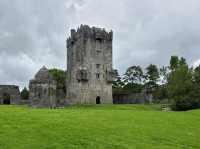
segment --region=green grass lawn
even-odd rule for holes
[[[34,109],[24,106],[0,106],[0,149],[80,149],[135,149],[133,148],[140,149],[189,149],[191,148],[200,149],[200,110],[196,110],[184,112],[161,112],[159,106],[160,105],[102,105],[98,106],[74,106],[63,109],[49,110],[51,109]]]

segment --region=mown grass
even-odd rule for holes
[[[159,106],[160,105],[100,105],[98,106],[75,106],[67,107],[64,109],[34,109],[24,106],[0,106],[0,149],[80,149],[84,148],[89,149],[143,149],[193,149],[191,148],[200,149],[200,110],[196,110],[185,112],[161,112]]]

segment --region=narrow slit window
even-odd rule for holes
[[[96,73],[96,78],[99,79],[100,78],[100,74],[98,73]]]

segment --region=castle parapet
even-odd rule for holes
[[[71,31],[71,35],[67,40],[67,47],[73,46],[73,45],[79,38],[83,38],[84,40],[88,39],[106,41],[112,41],[113,37],[113,33],[112,31],[108,32],[104,29],[99,28],[95,27],[90,27],[87,25],[81,25],[77,30],[73,29]]]

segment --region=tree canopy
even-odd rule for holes
[[[25,86],[24,89],[21,91],[20,96],[21,94],[21,99],[26,100],[30,99],[29,98],[29,92],[27,88]]]
[[[128,68],[123,76],[118,75],[115,82],[114,81],[113,87],[118,88],[125,90],[130,90],[133,92],[140,92],[144,89],[153,94],[154,102],[160,102],[165,99],[171,104],[173,110],[187,110],[196,108],[200,108],[200,66],[194,68],[189,66],[185,58],[176,56],[171,56],[170,63],[169,61],[169,66],[164,66],[160,68],[154,64],[150,64],[146,69],[145,74],[141,66],[135,66],[135,65],[128,67]]]
[[[63,89],[64,93],[66,90],[66,71],[59,69],[53,68],[55,69],[49,69],[50,74],[52,75],[54,80],[55,80],[57,84],[57,88],[59,89]]]

